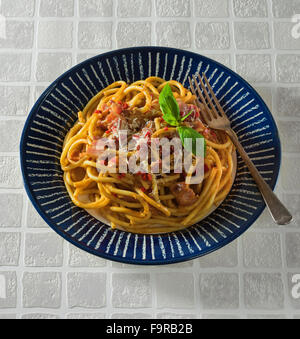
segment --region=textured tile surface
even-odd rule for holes
[[[112,277],[112,305],[117,308],[144,308],[151,307],[152,303],[152,293],[150,283],[150,278],[149,274],[128,274],[114,273]]]
[[[1,232],[0,235],[0,266],[17,266],[19,262],[20,248],[20,233],[10,232]]]
[[[19,86],[15,87],[11,86],[0,86],[1,105],[0,112],[1,116],[12,116],[27,115],[29,107],[30,91],[30,86]],[[19,99],[16,101],[15,99],[16,95]]]
[[[189,308],[193,307],[195,303],[194,292],[194,276],[190,273],[175,273],[161,273],[156,276],[156,282],[157,304],[159,308]]]
[[[242,17],[246,18],[255,17],[259,18],[260,17],[266,17],[268,13],[267,6],[267,4],[268,0],[233,0],[233,4],[234,14],[238,17]]]
[[[228,17],[229,15],[229,1],[231,0],[195,0],[195,16],[205,18],[210,17]]]
[[[149,17],[151,14],[151,1],[145,0],[119,0],[117,3],[117,15],[120,17],[124,18],[145,17]]]
[[[15,271],[11,271],[1,270],[0,273],[1,288],[0,309],[7,309],[16,308],[17,304],[17,291],[18,287],[17,276]]]
[[[8,193],[9,194],[1,193],[0,196],[0,206],[1,214],[0,227],[6,228],[17,227],[21,227],[22,221],[23,198],[24,197],[20,194]]]
[[[81,273],[78,272],[74,273],[68,273],[68,304],[70,308],[78,307],[87,308],[100,308],[106,305],[106,273]]]
[[[21,22],[17,21],[11,21],[7,22],[6,29],[6,34],[5,38],[0,37],[0,48],[18,49],[27,49],[33,47],[33,40],[34,26],[32,21],[25,22]]]
[[[164,1],[156,0],[156,11],[158,16],[165,17],[188,17],[191,15],[191,11],[190,7],[191,5],[191,1],[189,0],[166,0]]]
[[[31,267],[58,267],[62,266],[63,262],[63,242],[62,238],[57,235],[53,233],[47,233],[27,233],[25,239],[25,265]]]
[[[258,22],[254,23],[250,22],[236,22],[234,26],[235,38],[235,42],[238,49],[244,49],[248,50],[259,49],[266,49],[270,48],[270,44],[269,27],[268,23],[262,22]]]
[[[117,47],[122,48],[133,46],[135,45],[140,46],[146,46],[151,44],[151,22],[121,22],[118,24],[116,36]]]
[[[0,276],[0,319],[96,319],[145,318],[160,319],[277,318],[299,318],[300,302],[300,259],[300,169],[300,0],[25,0],[1,0],[0,17],[5,23],[5,34],[0,30]],[[294,215],[294,223],[289,227],[277,228],[266,210],[250,230],[237,241],[210,255],[190,262],[162,267],[142,267],[112,263],[88,254],[66,243],[47,226],[26,197],[20,174],[18,148],[21,130],[31,107],[50,82],[73,65],[95,55],[112,49],[138,45],[159,45],[189,49],[212,58],[237,71],[249,81],[263,98],[273,113],[279,128],[283,149],[282,169],[277,191]]]
[[[25,1],[21,0],[17,0],[12,2],[9,0],[4,0],[2,1],[1,14],[7,17],[31,17],[34,15],[35,5],[35,0],[29,0]]]
[[[24,123],[21,121],[12,120],[9,120],[5,121],[0,121],[0,152],[4,152],[6,151],[13,152],[17,152],[19,147],[20,138],[18,137],[21,135]],[[11,134],[12,135],[16,136],[13,138],[11,138]]]
[[[41,0],[40,2],[40,6],[39,13],[41,17],[70,17],[74,15],[74,0]],[[37,7],[38,4],[37,1],[35,1]]]
[[[0,156],[0,188],[21,188],[22,186],[21,175],[20,171],[19,160],[17,156]]]
[[[248,232],[243,238],[243,247],[244,263],[245,267],[250,268],[260,267],[265,268],[281,268],[282,264],[281,255],[281,243],[280,234],[276,233],[261,233]],[[268,251],[264,250],[268,247]]]
[[[90,254],[70,244],[69,247],[69,265],[72,267],[102,267],[106,266],[107,261],[103,259]]]
[[[61,307],[61,274],[54,272],[24,272],[22,281],[23,287],[23,304],[24,308],[53,308],[55,309]]]
[[[191,30],[189,22],[178,22],[174,21],[172,22],[158,22],[156,26],[156,41],[157,45],[162,46],[181,48],[187,48],[191,47]]]
[[[54,80],[68,69],[71,67],[71,53],[39,53],[37,61],[36,80],[42,82],[49,82]]]
[[[198,259],[200,267],[203,268],[212,268],[219,269],[222,267],[234,267],[238,265],[237,241],[235,241],[216,252],[206,256],[199,259]]]
[[[196,27],[196,47],[199,49],[229,49],[230,45],[229,26],[228,23],[220,23],[217,22],[213,23],[198,23]]]
[[[300,70],[297,66],[299,65],[300,59],[300,55],[286,54],[281,54],[277,56],[276,60],[277,76],[277,80],[282,82],[285,83],[299,83],[300,81]]]
[[[290,18],[292,15],[300,13],[300,4],[299,0],[288,0],[290,1],[282,0],[272,0],[273,6],[273,11],[274,17],[279,18]]]
[[[16,53],[7,52],[5,53],[1,53],[0,56],[1,69],[0,72],[0,82],[26,81],[30,80],[31,62],[31,55],[29,54],[20,53],[16,54]]]
[[[111,39],[112,31],[112,23],[84,22],[79,23],[78,41],[79,47],[83,49],[107,48],[111,48],[112,43]]]
[[[82,17],[111,17],[113,12],[113,0],[79,0],[79,15]]]
[[[284,295],[283,282],[281,274],[277,273],[245,273],[244,276],[244,282],[245,304],[246,308],[251,309],[262,309],[273,310],[282,309],[284,305]]]
[[[72,22],[63,22],[49,21],[47,22],[40,22],[39,24],[38,43],[38,47],[42,49],[51,49],[72,48],[72,37],[73,27]]]
[[[239,287],[238,274],[234,273],[200,273],[199,289],[200,301],[201,308],[206,309],[234,309],[238,308],[239,304]]]
[[[237,54],[236,57],[236,68],[237,72],[247,80],[251,82],[271,82],[271,56],[267,54]]]

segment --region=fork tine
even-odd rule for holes
[[[207,86],[208,87],[213,98],[215,103],[216,103],[217,107],[219,111],[223,116],[227,118],[227,117],[223,109],[212,88],[211,87],[211,86],[205,74],[203,74],[203,77]]]
[[[187,78],[189,79],[190,87],[192,92],[196,97],[196,103],[201,110],[201,116],[203,119],[203,121],[207,124],[210,119],[209,120],[206,114],[206,107],[202,104],[198,98],[198,96],[192,81],[191,77]]]
[[[196,101],[199,107],[201,106],[201,103],[198,98],[196,91],[192,82],[192,81],[191,77],[188,77],[190,85],[191,90],[192,92],[196,97]]]
[[[209,103],[209,106],[210,104],[212,110],[215,115],[214,118],[217,118],[219,115],[212,100],[211,99],[203,81],[199,73],[198,76],[198,77],[200,81],[202,88],[206,98]],[[203,74],[204,76],[204,73]]]
[[[193,79],[195,84],[196,84],[197,91],[201,99],[203,106],[204,104],[205,109],[202,113],[203,116],[207,123],[212,120],[211,112],[203,95],[196,78],[194,74],[193,77]]]

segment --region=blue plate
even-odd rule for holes
[[[125,263],[151,265],[181,262],[205,255],[222,247],[234,240],[249,228],[261,214],[265,207],[263,200],[251,176],[242,159],[238,157],[237,176],[231,192],[219,208],[201,222],[185,230],[162,235],[138,235],[111,229],[94,218],[84,210],[77,207],[71,202],[64,185],[62,172],[59,161],[65,135],[77,119],[77,112],[82,109],[95,94],[113,82],[121,79],[129,83],[152,76],[156,76],[179,81],[189,88],[188,77],[196,73],[206,73],[242,144],[269,185],[274,188],[279,172],[281,156],[281,147],[276,125],[269,110],[259,95],[248,83],[235,73],[219,63],[200,55],[177,49],[154,47],[142,47],[114,51],[94,57],[76,66],[57,79],[41,96],[31,111],[23,131],[20,148],[22,173],[26,190],[30,199],[38,212],[52,229],[74,245],[88,252],[104,258]]]

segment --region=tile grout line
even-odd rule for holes
[[[113,301],[112,299],[113,283],[112,283],[114,271],[113,267],[112,262],[107,262],[108,267],[112,268],[107,272],[107,269],[106,272],[106,289],[105,287],[106,292],[105,301],[106,299],[105,308],[106,313],[105,317],[110,319],[111,317],[112,319],[113,311],[113,304],[112,306]],[[112,0],[112,32],[112,39],[111,43],[112,49],[116,49],[117,47],[117,37],[118,21],[117,4],[117,0]]]
[[[112,4],[113,6],[112,11],[112,16],[110,19],[109,17],[110,23],[112,19],[112,37],[111,46],[112,46],[111,50],[113,50],[117,48],[117,33],[118,25],[119,19],[118,21],[117,6],[117,0],[112,0]]]
[[[156,34],[157,24],[156,7],[155,0],[151,0],[151,15],[149,19],[151,20],[151,43],[153,46],[157,46],[157,38]]]
[[[61,319],[66,319],[69,312],[68,305],[68,273],[69,247],[67,241],[63,240],[63,261],[60,274],[61,278],[61,302],[59,311]],[[78,6],[79,6],[78,0],[74,0],[73,8],[72,29],[72,46],[71,50],[72,56],[72,66],[75,66],[77,61],[77,54],[76,52],[78,48],[78,30],[79,22],[78,24],[79,16],[79,10]],[[67,21],[62,21],[65,22]]]
[[[154,272],[149,272],[150,281],[151,299],[151,310],[152,314],[151,314],[153,318],[157,318],[157,304],[156,277],[156,273]],[[157,46],[158,44],[156,31],[157,29],[157,22],[158,22],[156,14],[157,9],[155,0],[152,0],[151,3],[151,18],[150,16],[151,22],[151,45],[153,46]]]
[[[22,213],[21,228],[19,228],[21,239],[19,251],[20,255],[19,256],[19,264],[18,264],[16,273],[17,275],[17,309],[22,310],[23,308],[23,285],[22,281],[25,268],[25,251],[26,233],[27,223],[28,205],[28,201],[27,197],[26,192],[23,192],[22,197],[23,195],[23,204]],[[22,313],[17,315],[17,316],[21,317]]]
[[[194,287],[194,304],[195,310],[197,314],[196,318],[200,319],[202,313],[200,295],[199,291],[200,279],[201,270],[199,260],[195,259],[197,260],[193,260],[193,264],[192,269],[193,267]],[[194,0],[191,0],[191,26],[190,24],[191,33],[190,31],[191,37],[191,48],[196,52],[197,52],[196,41],[196,32],[197,22],[199,22],[198,18],[196,18],[196,4]]]
[[[196,6],[195,1],[191,1],[191,22],[190,27],[191,33],[190,31],[191,37],[191,47],[195,52],[197,51],[196,42],[196,29],[198,20],[197,20],[195,12]]]
[[[272,89],[272,111],[277,112],[277,103],[275,99],[275,93],[277,89],[276,78],[276,63],[277,51],[275,45],[275,41],[274,26],[275,24],[273,16],[273,4],[271,1],[267,1],[267,7],[269,23],[268,26],[269,26],[271,51],[272,51],[271,56],[271,66],[272,82],[276,85]],[[284,308],[287,309],[291,308],[288,299],[288,288],[287,281],[286,259],[285,236],[284,232],[279,232],[280,240],[281,261],[282,261],[281,277],[283,285],[284,304]],[[278,181],[278,185],[282,186],[281,184],[282,176],[280,176]]]
[[[269,34],[270,32],[269,38],[271,50],[270,59],[271,57],[271,73],[272,81],[275,85],[273,86],[276,88],[272,88],[272,111],[278,112],[277,111],[277,109],[275,101],[275,95],[274,91],[275,91],[277,87],[276,78],[276,53],[275,42],[274,25],[272,11],[272,5],[270,1],[267,1],[268,20]]]
[[[29,202],[26,192],[24,190],[25,204],[23,214],[23,218],[22,222],[23,226],[22,239],[23,240],[20,247],[21,258],[20,262],[19,269],[21,269],[20,275],[19,286],[18,291],[20,295],[18,300],[20,304],[19,303],[20,312],[22,312],[17,315],[20,317],[26,312],[25,309],[23,296],[24,296],[23,278],[26,270],[26,265],[25,261],[26,255],[26,239],[27,231],[26,233],[27,226]],[[35,77],[37,69],[36,64],[37,66],[37,61],[38,57],[37,53],[38,39],[39,13],[40,5],[40,0],[35,0],[35,9],[33,21],[34,23],[33,46],[31,56],[31,70],[30,68],[31,73],[30,78],[31,82],[35,83]],[[29,107],[33,106],[35,99],[35,86],[33,85],[29,88],[31,89]]]
[[[33,45],[32,49],[31,50],[31,74],[30,78],[31,88],[31,94],[29,107],[32,107],[35,101],[35,92],[36,78],[37,66],[36,68],[38,57],[38,50],[37,52],[38,44],[38,35],[39,19],[40,0],[36,0],[35,3],[35,11],[33,20],[34,24]]]
[[[8,53],[15,55],[30,55],[32,52],[32,48],[30,48],[15,50],[11,48],[2,48],[1,50],[3,54]],[[39,48],[40,51],[46,53],[53,53],[57,54],[70,52],[70,48],[66,47],[61,48]],[[272,48],[262,48],[257,50],[240,48],[241,49],[237,49],[242,53],[253,54],[264,54],[267,52],[272,52]],[[77,51],[83,52],[87,52],[91,51],[95,52],[100,51],[104,53],[113,50],[110,48],[78,48]],[[300,55],[300,51],[296,49],[282,49],[279,54],[286,55],[292,54],[296,55]],[[230,49],[206,49],[202,48],[201,51],[209,52],[216,54],[221,54]],[[157,18],[152,20],[157,21],[159,20],[164,23],[171,23],[175,21],[166,21],[161,17],[155,17]],[[25,80],[20,82],[14,81],[2,81],[0,82],[7,83],[16,83],[16,86],[23,82],[30,82]],[[153,17],[144,17],[146,18],[141,18],[136,22],[128,21],[128,23],[142,23],[141,19],[149,20]],[[212,23],[211,21],[209,22],[202,21],[202,18],[195,17],[194,20],[198,22],[205,23]],[[217,23],[228,23],[229,16],[226,21],[221,22],[216,20]],[[127,21],[123,21],[124,18],[118,18],[118,21],[127,23]],[[81,18],[77,18],[78,22],[86,22]],[[189,51],[192,47],[188,48],[183,48]],[[181,23],[186,23],[188,18],[184,18],[187,20]],[[99,23],[105,23],[105,21],[100,21]],[[107,21],[106,23],[111,23],[111,21]],[[235,22],[230,22],[233,24]],[[74,23],[73,22],[68,23]]]
[[[238,275],[239,285],[239,302],[238,309],[240,314],[242,313],[245,308],[244,295],[244,273],[241,272],[244,270],[243,256],[242,245],[242,241],[241,237],[240,237],[237,242],[237,254],[238,264],[237,266],[239,271]],[[233,20],[235,17],[233,5],[233,2],[229,1],[229,21],[230,19],[229,26],[229,31],[231,47],[231,61],[233,70],[236,71],[237,61],[236,56],[238,51],[236,46],[235,39],[235,28]]]
[[[268,23],[268,17],[238,17],[234,16],[232,19],[232,22],[241,22],[239,21],[248,22],[254,22],[252,23],[263,22]],[[73,18],[69,16],[67,17],[61,17],[57,16],[53,17],[39,17],[39,22],[51,22],[55,21],[60,22],[72,22]],[[88,22],[92,21],[99,22],[109,22],[111,16],[102,17],[104,16],[90,16],[86,17],[82,17],[80,21]],[[190,16],[162,16],[158,17],[165,21],[170,22],[175,20],[179,22],[183,22],[189,19]],[[227,22],[228,17],[209,16],[210,17],[196,17],[202,20],[201,21],[209,23],[213,20],[217,20],[221,22]],[[28,22],[32,21],[34,17],[6,17],[7,22],[14,21],[24,22]],[[146,19],[150,16],[137,16],[135,17],[118,17],[123,19],[121,21],[131,22],[129,21],[136,22],[141,21],[141,19]],[[290,23],[290,18],[277,18],[273,17],[275,22],[279,22]],[[154,0],[148,0],[151,1],[156,1]]]

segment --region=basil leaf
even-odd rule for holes
[[[190,116],[194,111],[193,110],[191,111],[185,116],[181,118],[181,120],[182,122]]]
[[[171,88],[169,84],[167,84],[164,88],[160,94],[159,98],[159,102],[161,109],[163,113],[163,118],[166,122],[172,126],[178,126],[181,120],[179,106],[172,92]]]
[[[202,154],[197,154],[197,139],[203,139],[204,143],[204,157],[206,153],[206,142],[204,136],[193,129],[188,127],[182,126],[181,126],[177,128],[178,132],[181,140],[184,147],[185,148],[196,156],[200,156]],[[186,143],[185,139],[193,139],[191,140],[192,142],[190,143]]]

